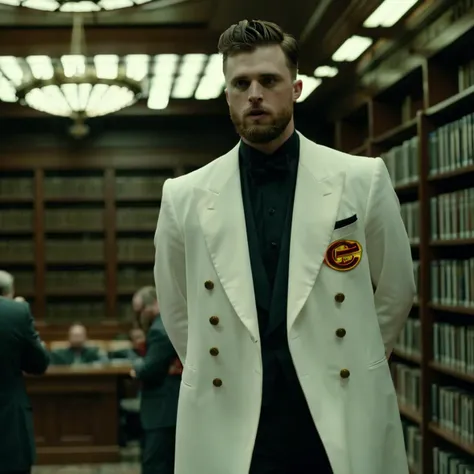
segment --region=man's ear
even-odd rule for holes
[[[293,86],[293,101],[296,102],[299,98],[300,97],[302,92],[303,86],[302,80],[298,79],[294,81]]]

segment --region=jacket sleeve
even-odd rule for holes
[[[161,207],[155,235],[155,254],[154,277],[161,317],[167,333],[181,361],[185,363],[187,347],[188,327],[188,320],[186,290],[186,273],[184,237],[178,221],[172,200],[171,187],[173,180],[167,180],[163,187]]]
[[[161,384],[167,375],[172,362],[176,357],[176,353],[167,335],[160,331],[151,328],[148,338],[147,345],[147,351],[145,356],[139,364],[135,364],[137,378],[147,383],[152,383],[157,385]]]
[[[374,163],[374,168],[367,206],[366,223],[366,248],[372,281],[375,288],[374,297],[376,311],[387,357],[391,354],[399,334],[405,323],[413,303],[416,291],[410,243],[401,217],[399,201],[393,187],[386,167],[381,158],[375,158]]]
[[[23,347],[21,365],[21,369],[26,373],[36,375],[42,375],[48,368],[50,361],[49,354],[47,350],[42,344],[38,334],[34,326],[34,321],[28,304],[20,303],[23,307],[23,332]]]

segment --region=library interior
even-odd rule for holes
[[[355,156],[382,157],[400,203],[400,211],[411,245],[417,296],[388,363],[396,391],[410,474],[474,474],[474,47],[474,0],[302,0],[298,2],[254,0],[0,0],[0,271],[14,278],[15,297],[29,305],[36,330],[52,361],[43,376],[23,375],[33,412],[36,458],[32,473],[107,474],[139,474],[142,465],[141,382],[129,375],[136,358],[146,357],[145,333],[137,331],[133,297],[140,288],[154,286],[155,235],[164,181],[196,171],[233,148],[240,140],[229,115],[218,40],[224,29],[243,19],[257,18],[275,22],[299,41],[300,53],[297,78],[303,80],[303,92],[294,105],[295,128],[311,141]],[[89,360],[67,359],[73,337],[87,339]],[[0,421],[5,397],[0,379]]]

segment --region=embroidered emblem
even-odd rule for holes
[[[351,240],[338,240],[330,244],[326,251],[324,262],[331,268],[337,271],[348,271],[353,269],[360,263],[362,256],[362,248],[359,242]]]

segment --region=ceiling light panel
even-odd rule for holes
[[[357,59],[372,45],[373,41],[372,39],[356,35],[354,35],[347,39],[336,52],[332,55],[332,60],[340,62],[345,61],[353,61]]]
[[[418,0],[385,0],[366,20],[362,25],[367,28],[386,27],[391,27],[401,20],[406,13],[420,1]]]

